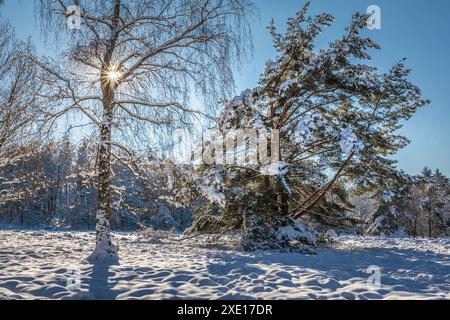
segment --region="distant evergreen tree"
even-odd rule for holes
[[[390,189],[380,191],[380,205],[376,212],[368,219],[368,226],[367,233],[376,235],[381,234],[389,235],[399,233],[415,237],[435,237],[448,235],[450,230],[448,224],[450,213],[448,205],[450,199],[449,186],[449,179],[438,170],[434,172],[430,169],[425,167],[419,176],[411,177],[407,180],[402,180],[402,182]]]

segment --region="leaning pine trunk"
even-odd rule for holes
[[[417,236],[417,219],[418,221],[417,217],[414,222],[413,237],[414,238],[418,237]]]
[[[429,238],[433,237],[432,236],[432,211],[433,210],[429,209],[428,216],[428,220],[429,234]]]

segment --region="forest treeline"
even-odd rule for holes
[[[97,196],[95,167],[96,155],[95,143],[89,140],[84,140],[75,145],[67,139],[59,141],[49,141],[27,146],[26,155],[13,163],[4,166],[0,174],[0,224],[7,224],[30,227],[36,226],[62,228],[94,229]],[[188,208],[177,208],[163,199],[169,194],[166,186],[167,178],[156,163],[153,168],[148,168],[145,180],[136,175],[124,165],[117,163],[113,166],[115,187],[113,195],[114,215],[110,221],[115,230],[132,230],[146,226],[161,229],[182,231],[192,224],[192,214]]]
[[[27,150],[27,155],[16,162],[4,167],[0,175],[0,189],[3,197],[0,206],[0,224],[29,227],[84,229],[92,230],[95,228],[96,192],[95,160],[96,156],[95,143],[87,139],[75,144],[66,139],[59,141],[49,141],[34,145],[33,150]],[[403,183],[396,188],[368,192],[360,189],[337,185],[326,199],[328,208],[333,208],[339,212],[339,216],[311,211],[306,220],[323,226],[324,230],[332,230],[336,232],[348,232],[364,235],[395,235],[415,237],[432,237],[447,236],[450,231],[450,180],[438,170],[433,171],[426,168],[417,176],[403,175]],[[146,167],[147,171],[136,175],[127,167],[117,162],[114,166],[115,177],[114,182],[117,187],[113,195],[115,212],[111,225],[116,230],[135,230],[147,227],[165,230],[187,231],[191,227],[194,220],[199,220],[212,209],[207,194],[194,196],[192,202],[185,205],[177,204],[180,194],[173,184],[179,183],[183,184],[184,180],[177,178],[177,171],[187,170],[167,162],[149,157],[145,161],[152,164]],[[219,223],[207,231],[220,232]],[[205,197],[204,201],[197,200]],[[191,187],[187,184],[183,187]]]

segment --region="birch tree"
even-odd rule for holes
[[[113,161],[124,161],[117,153],[132,154],[133,148],[122,140],[124,136],[135,137],[151,128],[174,127],[188,123],[192,117],[202,115],[201,110],[188,106],[191,94],[202,96],[204,101],[213,101],[229,94],[233,84],[232,67],[240,58],[249,44],[249,31],[246,18],[253,8],[248,0],[125,0],[91,1],[41,0],[37,4],[44,30],[49,34],[58,35],[61,46],[61,57],[60,61],[41,60],[36,62],[42,69],[42,79],[47,85],[46,97],[53,111],[47,116],[51,125],[71,111],[80,114],[80,119],[76,125],[91,128],[99,133],[97,162],[98,180],[98,202],[96,222],[96,248],[91,257],[95,259],[117,255],[117,249],[112,243],[109,220],[112,213],[111,195],[114,175],[112,168]]]

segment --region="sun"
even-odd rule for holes
[[[119,82],[123,75],[121,71],[117,66],[113,65],[106,70],[105,79],[103,80],[116,84]]]
[[[109,80],[113,82],[117,82],[121,77],[121,72],[116,70],[110,70],[112,71],[108,71],[107,76]]]

